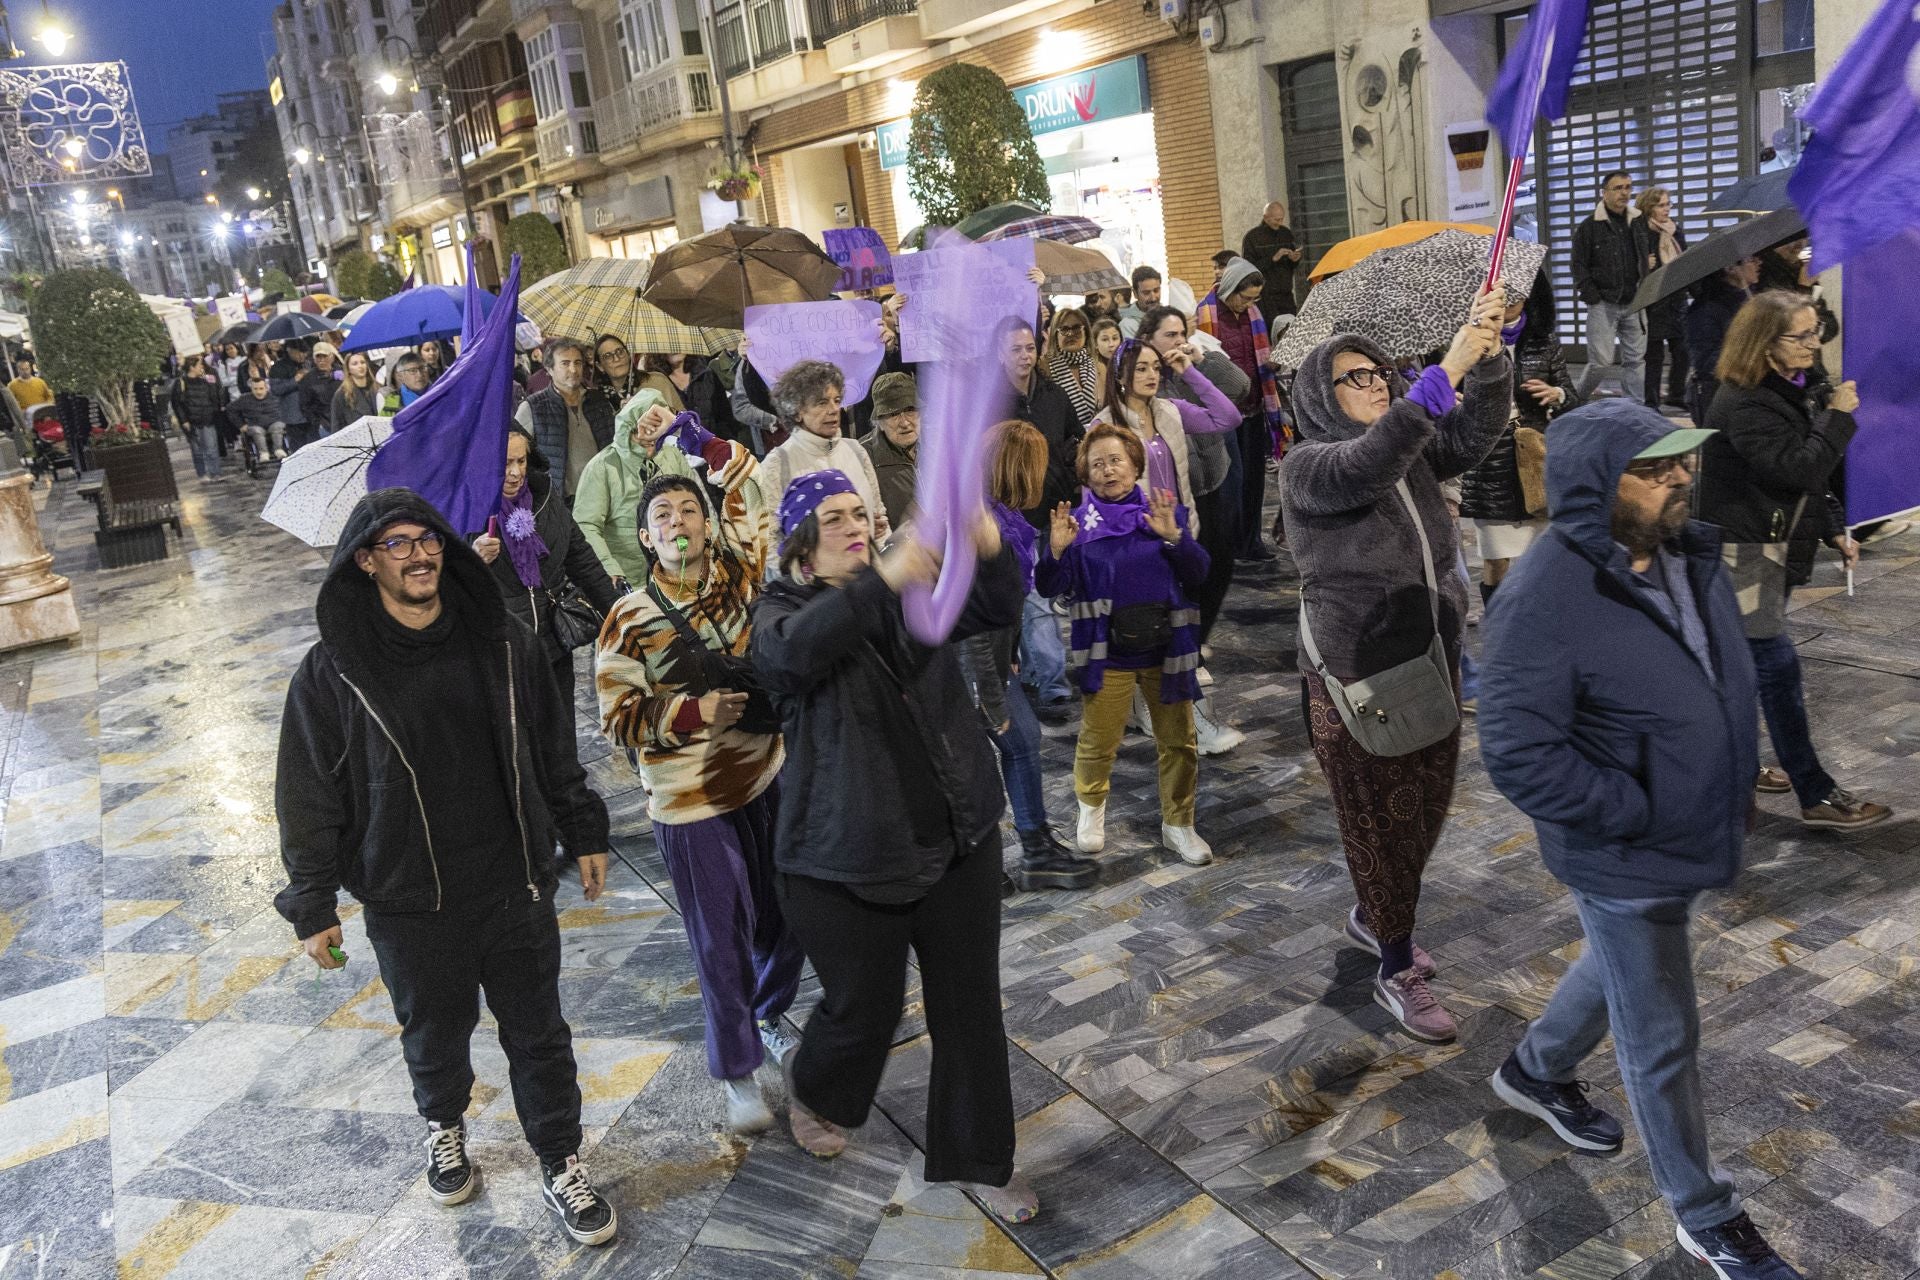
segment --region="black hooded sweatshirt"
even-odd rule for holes
[[[552,853],[557,840],[571,857],[607,851],[609,819],[577,759],[572,711],[552,679],[549,659],[530,630],[509,616],[485,566],[432,506],[407,489],[382,489],[367,495],[350,515],[315,607],[320,636],[292,678],[281,728],[275,791],[283,859],[290,881],[274,903],[303,939],[338,923],[337,894],[342,887],[372,911],[433,912],[491,891],[503,877],[537,900],[548,897],[558,881]],[[440,531],[444,542],[441,589],[459,636],[394,635],[372,580],[355,563],[354,554],[381,530],[403,519]],[[392,665],[411,643],[457,646],[446,654],[487,691],[485,716],[431,705]],[[492,749],[420,746],[468,716],[488,734]],[[475,823],[488,813],[507,826],[503,843],[477,851],[470,844]],[[450,806],[468,806],[470,822],[446,817]]]

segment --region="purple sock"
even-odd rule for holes
[[[1413,965],[1412,940],[1409,935],[1393,941],[1381,940],[1381,973],[1383,977],[1391,978],[1402,972],[1411,969]]]

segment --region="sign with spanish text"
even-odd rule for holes
[[[1012,89],[1013,97],[1021,105],[1035,136],[1138,114],[1149,110],[1150,102],[1144,56],[1132,55],[1088,69]],[[898,168],[906,163],[910,120],[898,120],[880,126],[875,132],[882,169]]]
[[[906,298],[900,312],[901,357],[906,362],[979,360],[987,356],[995,325],[983,318],[1013,316],[1033,320],[1038,312],[1038,287],[1029,276],[1034,266],[1033,241],[1026,238],[975,244],[955,235],[958,245],[903,255],[894,260],[896,289]]]
[[[864,400],[885,355],[880,304],[865,300],[832,300],[747,306],[744,317],[748,361],[769,386],[802,360],[825,360],[837,366],[844,377],[843,403],[850,405]]]
[[[834,286],[835,292],[869,290],[891,284],[893,280],[891,257],[885,244],[877,231],[869,227],[827,228],[822,234],[825,251],[843,269],[840,279]]]
[[[246,310],[245,299],[238,295],[224,295],[214,299],[214,306],[220,323],[224,327],[243,323],[246,319]]]

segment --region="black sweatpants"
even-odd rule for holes
[[[1266,422],[1264,409],[1257,406],[1253,412],[1245,416],[1237,432],[1242,464],[1237,548],[1242,557],[1259,549],[1263,543],[1263,512],[1268,482],[1267,463],[1272,455],[1272,433]]]
[[[418,1110],[428,1120],[450,1125],[460,1120],[470,1104],[473,1080],[469,1045],[478,1020],[481,992],[498,1023],[500,1043],[507,1057],[514,1105],[529,1143],[544,1164],[554,1164],[579,1151],[581,1102],[570,1030],[562,1013],[558,983],[562,951],[554,906],[546,895],[537,904],[523,887],[511,894],[433,913],[403,914],[365,912],[366,928],[402,1030],[401,1040]]]
[[[1206,644],[1221,610],[1232,580],[1236,555],[1241,545],[1238,528],[1240,516],[1238,494],[1229,492],[1230,486],[1224,484],[1210,493],[1195,495],[1195,505],[1200,524],[1198,541],[1210,556],[1207,575],[1192,595],[1201,615],[1200,640]]]
[[[1004,1186],[1013,1172],[1014,1120],[999,984],[1001,838],[997,829],[958,860],[919,902],[899,906],[866,902],[841,884],[783,872],[776,881],[782,912],[822,982],[823,997],[809,1017],[791,1067],[794,1086],[806,1108],[832,1123],[852,1129],[866,1122],[903,1009],[908,947],[918,959],[932,1056],[926,1119],[926,1179]]]

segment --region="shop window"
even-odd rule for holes
[[[1332,246],[1348,237],[1350,228],[1337,69],[1333,56],[1324,56],[1279,67],[1281,115],[1285,140],[1287,200],[1290,224],[1303,251],[1301,267],[1310,269]],[[1304,270],[1296,279],[1304,280]]]

